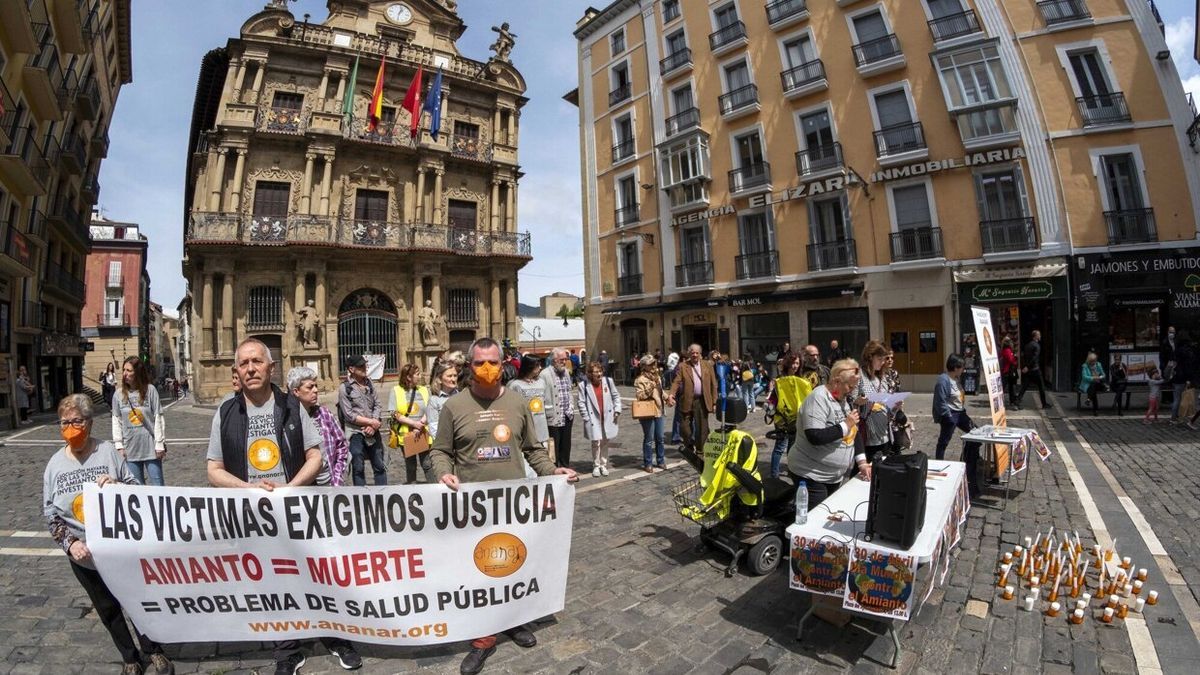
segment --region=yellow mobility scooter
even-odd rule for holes
[[[744,401],[729,398],[718,400],[717,417],[722,427],[710,433],[703,447],[703,457],[698,457],[687,448],[680,448],[684,457],[700,474],[699,478],[686,481],[673,490],[673,499],[679,513],[684,519],[701,525],[700,541],[703,546],[728,552],[733,558],[725,570],[727,577],[736,573],[741,560],[745,559],[752,575],[766,575],[777,568],[785,550],[784,531],[794,518],[794,488],[790,483],[774,478],[762,478],[757,467],[757,447],[753,436],[736,428],[747,417]]]

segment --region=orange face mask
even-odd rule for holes
[[[87,430],[76,428],[72,426],[68,426],[65,428],[61,429],[62,438],[66,441],[70,448],[77,450],[86,444],[88,437]]]
[[[485,363],[473,367],[473,374],[476,380],[482,385],[486,387],[491,387],[498,383],[501,377],[501,368],[498,364]]]

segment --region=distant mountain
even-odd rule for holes
[[[521,317],[536,318],[541,317],[541,307],[528,305],[518,302],[518,316]]]

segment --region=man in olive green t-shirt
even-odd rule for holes
[[[430,451],[434,474],[440,482],[456,491],[462,483],[525,478],[524,466],[518,453],[523,453],[526,460],[538,475],[564,474],[571,483],[579,479],[575,471],[566,467],[556,467],[544,448],[538,445],[533,427],[533,421],[524,397],[503,387],[500,380],[502,356],[500,346],[491,338],[479,338],[468,351],[472,375],[470,388],[449,398],[440,413],[438,432]],[[473,640],[471,650],[460,665],[460,673],[467,675],[480,672],[486,660],[495,650],[496,637],[492,635]],[[523,625],[504,631],[518,645],[526,648],[536,646],[536,637]]]

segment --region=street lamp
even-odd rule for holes
[[[523,331],[531,336],[533,340],[533,344],[532,351],[536,351],[537,347],[537,342],[541,337],[542,333],[541,326],[535,326],[532,330],[522,327]]]

